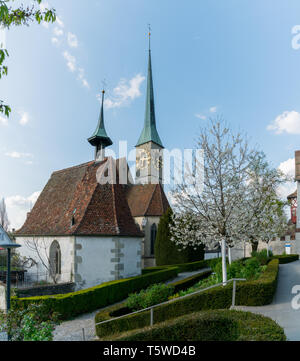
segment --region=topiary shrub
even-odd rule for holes
[[[178,264],[199,261],[204,259],[204,245],[201,245],[195,249],[194,247],[188,247],[184,249],[181,248],[171,241],[171,238],[169,226],[172,221],[172,211],[170,207],[166,212],[160,219],[158,227],[154,250],[155,254],[156,264],[157,266]]]
[[[248,312],[223,310],[215,310],[213,311],[205,311],[194,313],[160,323],[151,327],[146,327],[109,338],[114,341],[285,341],[286,339],[283,328],[270,318]]]
[[[199,312],[163,322],[152,327],[146,327],[136,331],[115,338],[119,341],[235,341],[238,337],[238,327],[237,322],[222,314],[209,312]]]

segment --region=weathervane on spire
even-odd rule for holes
[[[102,81],[102,92],[104,95],[105,91],[107,85],[105,77]]]

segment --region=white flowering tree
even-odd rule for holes
[[[196,159],[194,169],[185,170],[185,178],[183,183],[176,185],[172,192],[172,196],[174,200],[174,222],[170,229],[172,240],[177,244],[183,247],[189,246],[195,246],[202,242],[209,248],[215,247],[216,243],[222,244],[223,283],[227,283],[226,260],[225,251],[226,247],[232,247],[247,239],[259,237],[261,234],[257,232],[255,221],[260,222],[261,209],[255,218],[255,207],[266,201],[268,191],[263,187],[259,187],[254,181],[253,172],[256,168],[260,170],[267,170],[263,154],[254,149],[250,149],[247,138],[240,133],[234,134],[221,118],[210,119],[210,123],[205,129],[201,129],[197,142],[197,148],[204,151],[204,160]],[[203,184],[199,182],[195,175],[203,171]],[[249,185],[256,189],[257,193],[251,193]],[[259,195],[259,190],[265,192]],[[254,205],[253,198],[257,199]]]
[[[274,197],[274,198],[270,203],[270,207],[271,211],[265,213],[262,222],[262,233],[261,238],[267,245],[267,254],[269,257],[269,250],[270,242],[279,237],[285,234],[288,229],[288,224],[286,215],[284,209],[285,203],[281,201]]]
[[[252,251],[257,250],[259,240],[263,240],[268,243],[272,239],[282,234],[287,228],[287,222],[284,209],[287,203],[279,199],[277,192],[279,186],[290,179],[277,169],[272,168],[266,160],[264,153],[259,153],[253,160],[248,172],[246,192],[243,199],[245,213],[241,219],[244,224],[243,236],[245,240],[251,243]]]

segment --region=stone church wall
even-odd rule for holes
[[[145,233],[145,237],[142,240],[142,268],[144,268],[156,266],[155,259],[154,255],[151,255],[151,225],[155,223],[157,227],[159,222],[160,218],[159,216],[151,216],[147,217],[135,217],[135,221],[139,226],[141,230]],[[147,221],[143,229],[142,225],[142,222],[144,218],[146,218]]]
[[[278,238],[276,240],[269,243],[269,248],[275,256],[276,255],[282,255],[286,250],[285,244],[289,244],[291,245],[290,249],[290,253],[293,254],[299,254],[300,256],[300,236],[299,239],[294,240],[290,240],[290,236],[286,236],[286,239],[283,241]],[[251,256],[252,248],[250,244],[246,243],[245,251],[245,255],[246,257],[250,257]],[[267,248],[267,243],[260,241],[258,245],[258,251],[260,251]],[[241,254],[241,250],[235,250],[235,247],[234,250],[237,254]],[[241,256],[240,258],[244,257],[245,256]],[[236,248],[240,248],[242,247],[238,247]]]
[[[26,257],[30,257],[34,259],[37,263],[37,265],[32,267],[27,270],[27,277],[32,279],[41,281],[44,280],[50,282],[52,281],[49,277],[47,268],[43,264],[49,265],[48,264],[51,243],[55,241],[59,243],[61,254],[61,275],[59,275],[57,281],[61,283],[73,282],[74,270],[74,255],[73,251],[74,247],[74,237],[54,237],[17,237],[16,240],[22,247],[18,248],[17,251],[21,256]],[[39,250],[39,254],[43,261],[41,261],[36,251],[32,250],[33,243],[40,245]]]
[[[141,242],[142,238],[126,237],[76,237],[75,270],[75,275],[76,289],[86,288],[95,286],[104,282],[135,276],[141,274]]]

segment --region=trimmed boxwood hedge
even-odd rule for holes
[[[232,302],[232,282],[225,287],[219,286],[197,294],[191,295],[181,299],[176,299],[172,302],[159,306],[154,311],[154,323],[159,323],[170,319],[202,310],[217,309],[226,309],[230,307]],[[242,282],[238,283],[236,289],[236,305],[253,306],[258,306],[271,303],[276,289],[279,264],[277,259],[270,261],[265,271],[258,280]],[[148,310],[96,326],[96,333],[99,338],[117,333],[135,329],[142,328],[149,325],[150,317],[150,311]],[[111,318],[110,313],[117,310],[118,306],[113,309],[111,308],[99,312],[95,317],[95,324],[107,320]]]
[[[25,309],[30,304],[44,304],[46,308],[46,312],[52,313],[57,312],[61,320],[67,319],[84,313],[93,311],[123,300],[128,297],[129,293],[132,293],[148,287],[151,284],[163,282],[176,277],[178,273],[178,267],[170,267],[143,275],[104,283],[100,285],[90,288],[66,294],[46,296],[41,296],[22,298],[12,297],[11,307],[15,309]]]
[[[271,258],[273,259],[277,259],[279,260],[279,264],[284,264],[292,262],[299,260],[299,255],[297,254],[292,254],[288,255],[276,255]]]
[[[257,280],[242,282],[237,282],[236,293],[236,305],[253,306],[260,306],[270,304],[272,301],[276,290],[279,267],[279,263],[278,259],[274,259],[269,262],[266,269],[262,274]]]
[[[185,290],[192,286],[200,280],[206,278],[210,275],[212,271],[210,269],[209,271],[205,271],[200,273],[198,273],[192,276],[176,282],[168,283],[173,286],[174,286],[174,293],[176,293],[180,291],[181,290]],[[100,311],[101,312],[98,313],[103,315],[103,319],[107,319],[125,315],[125,314],[129,314],[133,311],[126,307],[126,301],[125,301],[120,304],[114,305],[110,307],[108,307]]]
[[[146,327],[142,329],[128,332],[109,339],[115,341],[285,341],[286,339],[283,328],[270,318],[248,312],[223,310],[216,310],[212,311],[204,311],[184,316],[163,322],[152,327]]]
[[[179,273],[186,272],[190,272],[209,267],[213,267],[220,259],[221,258],[212,258],[214,259],[204,260],[189,263],[179,264],[170,265],[162,266],[151,267],[143,269],[142,272],[144,274],[163,269],[173,267],[178,267],[179,271]]]

